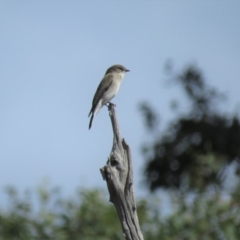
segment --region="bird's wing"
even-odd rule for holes
[[[93,108],[95,107],[103,96],[105,92],[109,89],[113,82],[113,75],[111,74],[107,74],[109,75],[106,75],[99,85],[94,96],[92,104]]]

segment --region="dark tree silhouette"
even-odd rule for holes
[[[184,190],[204,190],[210,186],[215,186],[222,187],[226,168],[235,161],[237,166],[236,173],[239,173],[240,147],[240,122],[238,117],[230,114],[221,113],[218,106],[223,99],[223,95],[213,88],[211,88],[206,84],[201,71],[195,66],[189,66],[183,70],[182,74],[174,74],[173,70],[169,70],[170,76],[170,80],[179,83],[188,99],[191,107],[188,113],[181,114],[173,121],[169,123],[164,133],[159,135],[152,143],[144,143],[142,149],[146,160],[145,173],[146,182],[152,192],[158,188],[176,188]],[[158,125],[157,116],[156,112],[152,109],[149,103],[144,102],[140,104],[140,109],[143,114],[146,126],[150,134],[155,131]]]

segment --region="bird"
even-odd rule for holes
[[[91,128],[93,119],[96,114],[97,114],[102,107],[108,103],[110,103],[110,101],[117,93],[119,89],[121,82],[124,77],[125,73],[131,71],[119,64],[117,64],[108,68],[96,91],[94,97],[93,96],[92,106],[88,116],[89,117],[91,116],[89,124],[89,129]]]

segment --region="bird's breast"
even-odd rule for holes
[[[103,97],[103,100],[104,104],[110,101],[117,93],[119,89],[121,82],[122,81],[114,81],[107,91],[105,93]]]

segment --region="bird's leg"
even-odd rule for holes
[[[116,105],[114,103],[108,102],[105,104],[108,108],[108,110],[110,110],[111,106],[116,107]]]

